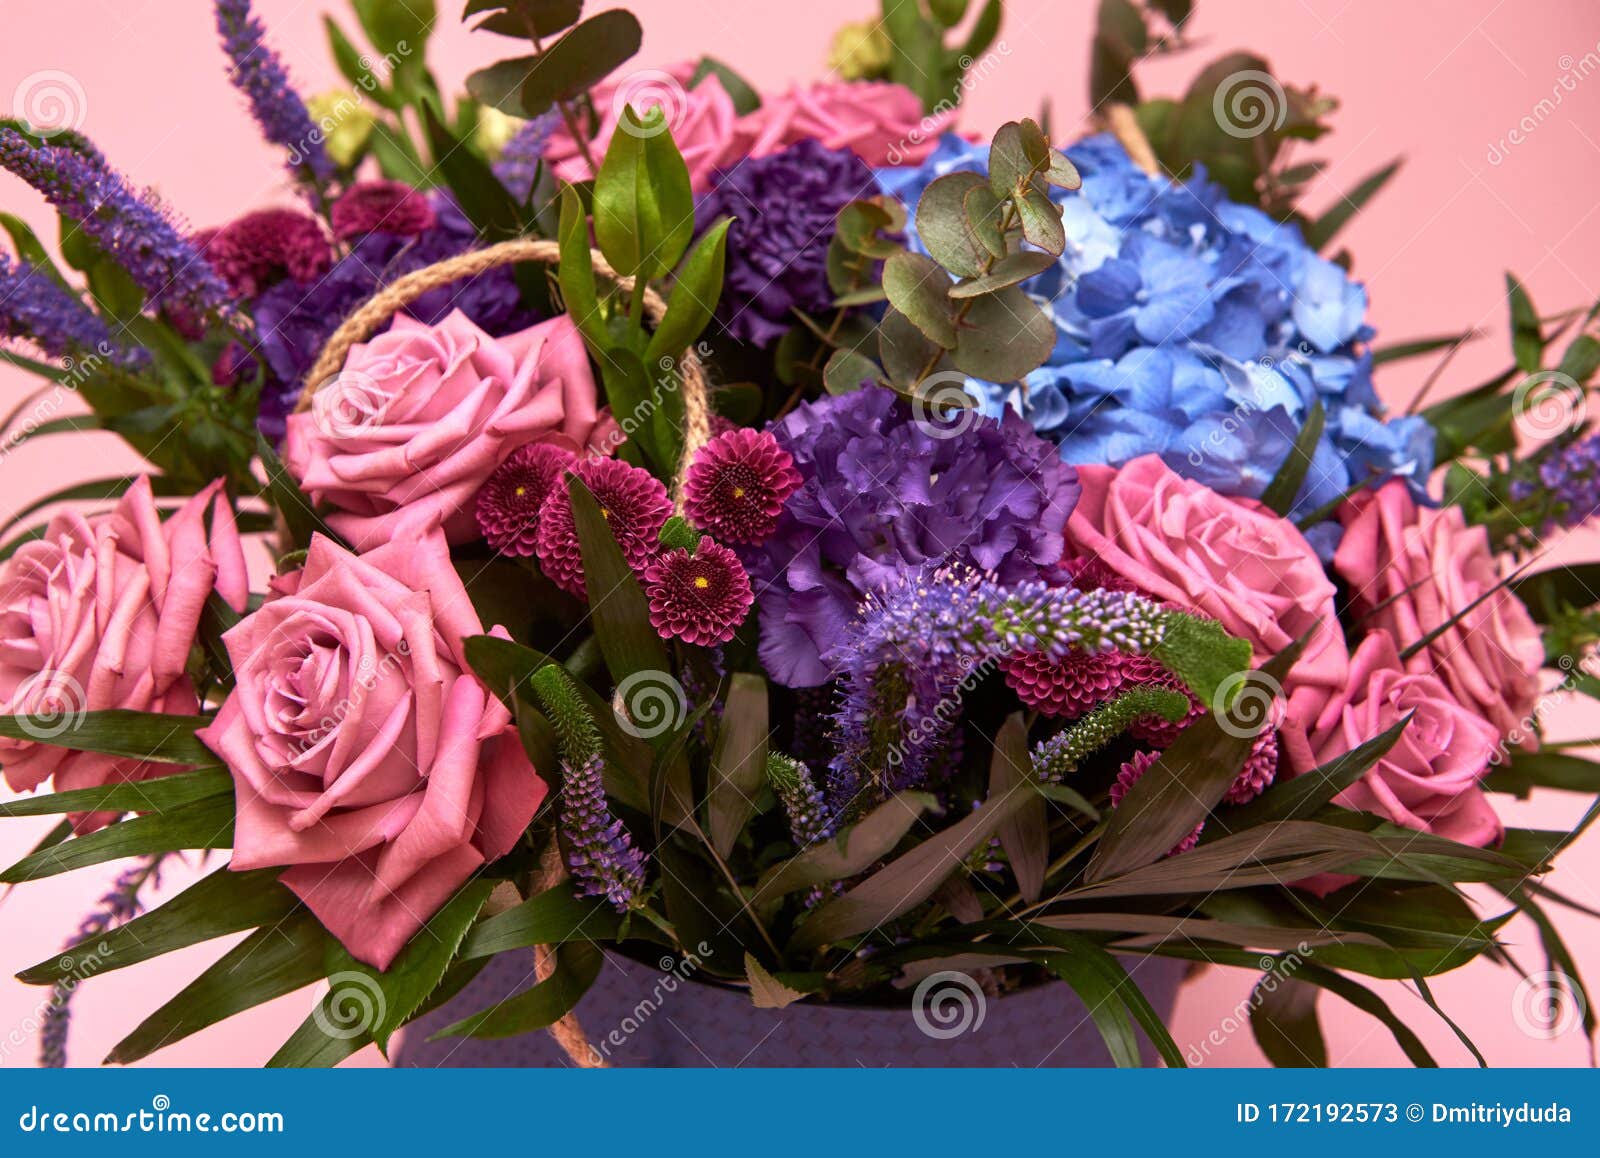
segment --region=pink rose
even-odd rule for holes
[[[804,139],[815,139],[830,148],[850,148],[871,166],[918,165],[935,149],[941,134],[953,127],[957,115],[954,107],[925,116],[919,98],[906,86],[888,82],[831,82],[792,87],[787,93],[764,98],[761,107],[739,120],[740,154],[759,158]]]
[[[1430,674],[1409,672],[1402,666],[1394,639],[1387,631],[1374,630],[1362,642],[1352,657],[1347,693],[1330,701],[1311,728],[1310,743],[1318,765],[1329,762],[1381,734],[1409,713],[1413,717],[1395,745],[1362,779],[1339,795],[1335,802],[1348,808],[1377,814],[1399,825],[1480,847],[1497,842],[1503,830],[1479,783],[1487,771],[1500,737],[1495,727],[1459,703],[1441,681]]]
[[[1333,565],[1352,587],[1352,610],[1370,626],[1388,631],[1402,648],[1424,638],[1462,612],[1461,618],[1404,662],[1408,671],[1436,674],[1458,702],[1489,720],[1504,737],[1519,732],[1532,735],[1525,722],[1535,708],[1544,653],[1539,631],[1524,605],[1504,587],[1487,596],[1502,580],[1489,546],[1486,528],[1468,525],[1459,507],[1419,508],[1403,483],[1395,481],[1348,501],[1339,514],[1346,529]]]
[[[601,118],[599,128],[588,148],[597,165],[602,160],[619,123],[623,108],[631,105],[641,116],[652,107],[660,107],[689,172],[693,190],[698,193],[710,189],[712,173],[746,155],[736,148],[735,130],[739,117],[731,98],[715,75],[706,77],[691,89],[686,87],[696,65],[689,61],[660,70],[642,70],[596,88],[592,98]],[[595,175],[565,128],[561,126],[551,135],[544,154],[563,180],[574,182],[590,179]]]
[[[420,518],[440,521],[453,544],[478,537],[470,506],[481,484],[519,445],[548,441],[578,452],[597,431],[596,390],[581,337],[566,315],[499,339],[489,337],[458,310],[433,327],[400,315],[389,331],[352,349],[339,376],[317,389],[311,409],[289,416],[283,455],[287,468],[314,500],[335,507],[328,524],[359,550],[389,540],[403,521]]]
[[[71,743],[70,724],[82,712],[118,709],[194,715],[199,706],[186,669],[204,603],[214,589],[237,610],[243,610],[248,596],[244,559],[231,507],[219,481],[204,488],[163,523],[147,478],[141,477],[109,513],[88,519],[75,512],[56,515],[43,538],[23,545],[0,569],[0,714],[28,713],[54,717],[39,739]],[[94,787],[114,781],[141,779],[173,771],[173,765],[150,764],[104,754],[72,751],[49,742],[0,739],[0,758],[6,780],[14,790],[31,790],[53,776],[57,791]],[[109,822],[109,815],[75,817],[80,831]]]
[[[480,866],[510,851],[548,790],[527,759],[509,712],[466,668],[463,640],[484,633],[437,526],[358,556],[315,536],[302,572],[275,583],[275,596],[223,636],[237,681],[215,720],[198,734],[232,770],[238,799],[233,869],[290,866],[281,877],[354,956],[383,970],[416,932]]]
[[[1145,455],[1118,469],[1096,465],[1078,467],[1083,493],[1067,525],[1070,554],[1096,561],[1150,596],[1218,621],[1229,633],[1249,641],[1258,665],[1310,631],[1307,647],[1283,684],[1287,700],[1281,725],[1291,765],[1303,771],[1304,747],[1291,742],[1347,684],[1348,657],[1336,616],[1333,587],[1312,547],[1292,524],[1252,500],[1226,497],[1175,473],[1155,455]]]

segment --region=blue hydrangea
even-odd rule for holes
[[[1433,429],[1419,416],[1386,420],[1372,383],[1366,291],[1339,266],[1313,253],[1296,227],[1274,221],[1256,208],[1230,202],[1202,170],[1182,184],[1140,172],[1114,137],[1098,134],[1066,150],[1084,178],[1081,193],[1051,192],[1062,208],[1066,247],[1060,261],[1025,285],[1056,323],[1057,340],[1049,360],[1019,385],[970,381],[968,387],[991,416],[1012,407],[1059,445],[1067,462],[1119,465],[1144,454],[1157,453],[1174,469],[1225,493],[1258,497],[1281,465],[1312,406],[1321,399],[1327,421],[1295,513],[1313,511],[1372,475],[1403,478],[1422,497],[1433,460]],[[987,147],[948,134],[921,167],[878,169],[880,187],[913,207],[931,180],[954,171],[986,171]]]

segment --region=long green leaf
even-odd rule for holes
[[[1317,1017],[1318,988],[1278,975],[1275,971],[1265,974],[1252,993],[1250,1020],[1252,1033],[1263,1052],[1275,1066],[1289,1068],[1325,1068],[1328,1063],[1327,1049]]]
[[[461,944],[459,957],[464,960],[491,956],[498,953],[541,945],[553,945],[572,940],[614,940],[620,934],[620,918],[604,898],[578,899],[568,884],[562,884],[538,894],[517,906],[482,921],[469,931]]]
[[[1397,158],[1360,181],[1348,194],[1343,195],[1337,203],[1309,226],[1306,231],[1306,241],[1316,250],[1322,250],[1387,183],[1396,173],[1403,162]]]
[[[727,858],[754,811],[764,781],[769,730],[767,687],[761,675],[736,672],[731,678],[711,764],[706,823],[711,842],[718,855]]]
[[[169,812],[128,819],[29,855],[0,873],[0,882],[17,883],[51,876],[111,860],[179,850],[231,847],[233,836],[234,802],[232,796],[213,796],[176,807]]]
[[[460,1036],[484,1038],[502,1038],[548,1027],[570,1012],[596,980],[604,959],[603,950],[588,941],[563,943],[555,952],[556,966],[550,977],[527,990],[467,1018],[455,1022],[434,1034],[429,1040]],[[531,954],[528,960],[529,973],[534,972]]]
[[[1410,713],[1379,735],[1321,766],[1288,780],[1275,784],[1258,799],[1219,815],[1217,829],[1219,833],[1241,832],[1254,826],[1275,821],[1309,819],[1333,798],[1362,778],[1396,743],[1412,718]]]
[[[775,899],[789,893],[857,875],[888,854],[927,812],[937,807],[936,799],[924,793],[904,792],[879,805],[855,824],[831,840],[815,845],[766,871],[756,886],[753,899],[758,903]]]
[[[1027,730],[1020,713],[1012,713],[1003,723],[995,738],[990,768],[988,795],[990,799],[1002,799],[1016,789],[1033,798],[1011,814],[998,828],[996,834],[1011,866],[1023,899],[1031,904],[1040,896],[1049,859],[1048,819],[1045,798],[1032,790],[1032,762],[1027,743]]]
[[[1287,517],[1311,468],[1316,449],[1325,428],[1326,412],[1319,399],[1309,411],[1301,428],[1283,461],[1261,497],[1261,502],[1279,515]]]
[[[224,770],[214,767],[141,781],[123,782],[41,796],[27,797],[0,803],[0,817],[10,817],[103,811],[153,813],[167,812],[177,807],[210,797],[233,794],[233,778]]]
[[[183,716],[115,709],[64,716],[21,715],[0,716],[0,736],[21,741],[37,740],[77,751],[95,752],[152,762],[197,765],[216,765],[216,758],[194,734],[210,722],[209,717]]]

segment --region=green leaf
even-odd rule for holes
[[[589,942],[574,941],[562,944],[555,952],[555,968],[548,979],[483,1011],[451,1024],[431,1036],[429,1040],[460,1036],[484,1038],[502,1038],[548,1027],[572,1011],[597,978],[604,959],[603,950]]]
[[[468,932],[459,949],[459,957],[464,960],[489,957],[502,952],[563,943],[572,940],[611,941],[620,935],[621,919],[605,898],[579,899],[574,895],[570,884],[564,883],[534,896],[512,908],[481,921]]]
[[[380,53],[408,58],[421,53],[432,30],[436,17],[434,0],[352,0],[352,6],[363,29],[372,44]]]
[[[1580,334],[1567,346],[1556,371],[1580,385],[1587,384],[1600,366],[1600,340],[1589,334]]]
[[[628,11],[618,8],[603,11],[570,29],[558,40],[549,45],[530,70],[520,90],[521,110],[505,110],[529,117],[537,116],[550,108],[556,101],[575,99],[637,53],[642,39],[642,30],[637,19]]]
[[[711,764],[707,824],[711,845],[721,857],[728,858],[743,828],[755,811],[756,799],[764,783],[769,730],[767,686],[760,674],[733,673],[718,729],[716,745]]]
[[[988,274],[971,280],[963,281],[950,289],[949,296],[958,300],[975,297],[1021,283],[1055,265],[1057,260],[1050,254],[1031,250],[1024,250],[1002,257],[994,263]]]
[[[1484,782],[1484,787],[1491,791],[1510,792],[1526,799],[1534,787],[1600,795],[1600,764],[1587,758],[1549,751],[1536,752],[1516,752],[1509,762],[1494,768]]]
[[[0,874],[0,882],[15,883],[38,879],[116,859],[180,850],[232,847],[234,806],[233,796],[211,796],[159,813],[125,820],[27,856]]]
[[[1344,227],[1389,181],[1401,167],[1402,159],[1397,158],[1361,180],[1348,194],[1343,195],[1336,204],[1306,228],[1306,241],[1315,250],[1323,250]]]
[[[1022,128],[1018,122],[1007,122],[997,131],[992,140],[989,155],[989,185],[995,197],[1000,200],[1014,197],[1031,188],[1031,176],[1034,170],[1034,163],[1024,143]]]
[[[560,195],[561,202],[559,228],[560,260],[558,270],[558,279],[565,309],[594,351],[604,350],[611,342],[599,304],[590,246],[588,220],[579,195],[571,185],[563,185]]]
[[[258,433],[257,440],[257,456],[261,461],[267,482],[264,498],[281,516],[288,537],[277,545],[279,550],[286,552],[297,548],[308,548],[313,534],[320,534],[340,545],[347,546],[341,538],[331,530],[317,512],[311,499],[302,491],[272,447]],[[306,383],[306,389],[313,389],[320,384]]]
[[[19,741],[39,741],[72,750],[101,753],[154,762],[214,766],[218,761],[194,733],[211,722],[209,717],[172,715],[117,709],[72,714],[69,710],[52,714],[0,716],[0,736]],[[67,687],[63,692],[77,694]]]
[[[438,175],[442,177],[462,211],[485,237],[492,240],[501,240],[519,236],[523,227],[522,215],[516,201],[501,183],[485,160],[452,133],[430,100],[421,103],[420,113]]]
[[[1055,328],[1049,316],[1016,285],[974,299],[960,330],[952,359],[959,369],[972,376],[995,382],[1019,381],[1047,359],[1054,346]]]
[[[923,903],[957,869],[973,849],[993,835],[1008,818],[1035,798],[1033,794],[1015,790],[1004,797],[988,800],[960,822],[932,835],[845,893],[814,910],[800,923],[790,942],[790,951],[801,952],[846,939],[876,927]]]
[[[956,172],[938,178],[929,184],[916,206],[916,232],[932,257],[942,266],[960,278],[973,278],[983,275],[983,262],[989,255],[988,249],[976,236],[967,216],[966,198],[970,191],[985,184],[983,177],[976,173]]]
[[[1374,367],[1422,356],[1461,345],[1480,336],[1480,332],[1474,328],[1454,334],[1441,335],[1372,348],[1372,363]]]
[[[1019,712],[1007,717],[995,737],[989,775],[988,797],[992,800],[1004,798],[1014,792],[1031,798],[1014,812],[998,827],[996,834],[1011,866],[1023,899],[1031,904],[1040,897],[1049,860],[1048,820],[1044,797],[1029,789],[1033,782],[1032,761],[1027,742],[1027,729]]]
[[[921,380],[924,368],[931,363],[936,365],[943,352],[939,346],[928,338],[905,315],[892,308],[886,309],[878,327],[878,354],[883,368],[893,383],[909,389]]]
[[[824,367],[824,384],[829,393],[837,395],[849,393],[857,389],[864,383],[882,382],[883,373],[880,367],[869,358],[853,350],[841,349],[833,352]]]
[[[1085,874],[1088,882],[1102,881],[1163,857],[1219,803],[1249,755],[1261,726],[1269,726],[1267,705],[1260,701],[1269,693],[1274,697],[1304,647],[1304,638],[1269,661],[1260,671],[1235,685],[1236,696],[1231,704],[1209,703],[1208,713],[1193,721],[1134,784],[1110,817],[1107,830],[1097,845]]]
[[[1061,209],[1040,190],[1031,188],[1018,196],[1013,201],[1027,241],[1050,254],[1058,257],[1063,253],[1066,241]]]
[[[1383,732],[1325,764],[1293,778],[1275,784],[1255,800],[1225,813],[1220,819],[1227,831],[1243,831],[1254,826],[1276,821],[1308,819],[1340,793],[1358,781],[1391,749],[1410,722],[1412,716],[1408,714]]]
[[[877,806],[859,821],[832,839],[818,844],[767,870],[761,877],[754,891],[753,900],[758,903],[776,899],[789,893],[857,875],[890,853],[926,812],[937,808],[934,798],[924,793],[904,792]]]
[[[642,121],[630,105],[622,110],[623,120],[612,139],[595,180],[593,199],[595,237],[608,262],[622,275],[650,280],[669,272],[682,256],[694,234],[694,208],[687,168],[665,125],[663,111],[653,108]]]
[[[50,985],[79,975],[97,975],[132,965],[184,948],[248,929],[271,926],[287,918],[299,904],[297,897],[277,881],[278,868],[237,872],[223,866],[162,905],[96,937],[89,942],[18,973],[18,980],[30,985]]]
[[[1525,374],[1536,373],[1543,365],[1544,343],[1537,311],[1523,284],[1510,272],[1505,275],[1512,333],[1512,345],[1516,366]]]
[[[105,1064],[127,1064],[245,1010],[314,983],[326,975],[325,953],[331,938],[308,910],[300,909],[280,922],[252,933],[143,1022],[111,1051]]]
[[[234,786],[231,775],[222,768],[213,767],[191,772],[181,772],[148,780],[111,783],[101,786],[38,796],[22,797],[0,803],[0,818],[84,812],[127,812],[160,813],[206,798],[233,794]]]
[[[1253,1035],[1264,1053],[1274,1066],[1292,1068],[1325,1068],[1328,1063],[1327,1049],[1317,1018],[1318,989],[1270,970],[1256,985],[1251,1000],[1250,1022]]]
[[[1280,516],[1288,516],[1311,468],[1315,453],[1325,427],[1326,412],[1319,398],[1307,413],[1303,426],[1271,481],[1261,496],[1261,502]]]
[[[744,959],[746,978],[749,984],[752,1003],[755,1008],[782,1009],[804,998],[806,994],[785,984],[766,970],[752,954],[745,952]]]
[[[943,269],[929,257],[909,252],[900,252],[888,259],[883,268],[883,288],[891,305],[910,320],[927,338],[947,349],[955,347],[957,338],[952,305],[949,295],[950,281]]]
[[[526,40],[530,33],[544,39],[580,20],[583,5],[582,0],[469,0],[462,20],[484,12],[492,13],[474,26],[474,30],[484,30]]]
[[[688,82],[688,88],[692,89],[708,77],[715,76],[731,100],[736,114],[742,117],[757,110],[761,105],[760,93],[739,74],[723,62],[710,56],[702,56]]]
[[[1211,704],[1216,700],[1219,690],[1230,680],[1249,667],[1251,656],[1250,642],[1230,636],[1216,621],[1180,612],[1168,612],[1163,617],[1164,629],[1162,639],[1151,651],[1151,656],[1180,679],[1202,703]]]
[[[1326,989],[1379,1020],[1388,1028],[1407,1057],[1415,1066],[1433,1068],[1437,1065],[1419,1038],[1389,1008],[1376,994],[1338,972],[1308,963],[1300,963],[1295,970],[1295,979]]]
[[[648,364],[667,357],[676,358],[693,345],[711,321],[722,292],[725,264],[726,236],[733,219],[721,218],[708,229],[690,252],[668,295],[666,315],[650,339],[644,359]]]

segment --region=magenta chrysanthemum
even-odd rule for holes
[[[294,209],[276,208],[249,213],[224,226],[205,242],[205,257],[240,297],[252,298],[285,275],[302,284],[310,284],[327,271],[332,263],[332,249],[316,219]]]
[[[1269,728],[1258,735],[1249,758],[1224,797],[1225,801],[1232,804],[1243,804],[1257,797],[1274,782],[1279,760],[1279,747],[1276,730]]]
[[[646,471],[616,459],[582,458],[573,463],[570,472],[585,484],[596,499],[630,568],[640,574],[658,551],[658,534],[673,510],[664,485]],[[580,546],[566,485],[554,485],[540,513],[535,550],[542,570],[557,586],[582,599],[586,594]]]
[[[418,235],[433,227],[437,218],[433,205],[426,196],[402,182],[389,180],[370,180],[354,184],[335,201],[331,209],[330,218],[335,237],[341,241],[350,241],[374,232],[409,237]]]
[[[736,555],[728,548],[710,540],[703,540],[694,555],[681,547],[664,553],[648,566],[644,575],[652,624],[663,638],[675,638],[697,646],[713,646],[730,641],[753,605],[754,596],[749,577]]]
[[[494,550],[510,556],[529,557],[536,555],[540,509],[561,477],[563,469],[572,463],[576,456],[567,449],[546,442],[520,446],[493,472],[478,493],[475,506],[476,520],[488,543]]]
[[[715,436],[698,452],[685,481],[685,514],[696,527],[725,543],[757,545],[772,535],[785,502],[803,483],[792,458],[768,431],[739,428]]]
[[[1131,788],[1158,759],[1159,753],[1155,751],[1140,751],[1122,765],[1116,780],[1110,788],[1110,797],[1113,808],[1119,806]],[[1203,820],[1169,851],[1167,855],[1174,855],[1194,849],[1204,828]]]

